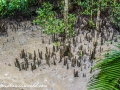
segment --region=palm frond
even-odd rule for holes
[[[111,51],[106,54],[105,53],[105,57],[102,62],[98,63],[96,66],[95,65],[93,69],[95,70],[96,69],[100,69],[100,72],[97,74],[93,76],[94,77],[90,79],[90,82],[89,80],[87,87],[88,85],[88,90],[120,90],[120,82],[118,82],[120,79],[120,50],[113,50]],[[118,46],[119,48],[120,44],[118,44]]]

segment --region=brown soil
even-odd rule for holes
[[[58,65],[53,65],[53,58],[51,58],[50,63],[50,68],[46,63],[46,61],[44,55],[46,50],[46,46],[52,51],[53,44],[48,45],[49,39],[51,40],[50,36],[44,35],[41,37],[40,27],[34,25],[32,26],[29,21],[23,21],[25,22],[21,22],[20,26],[16,32],[15,33],[15,28],[12,27],[12,25],[8,25],[8,37],[1,36],[0,39],[0,85],[10,85],[8,84],[17,85],[33,85],[36,83],[40,85],[45,85],[48,87],[37,87],[33,88],[27,87],[28,88],[22,87],[16,87],[18,88],[12,87],[6,88],[4,87],[0,88],[0,90],[86,90],[86,85],[89,79],[92,74],[90,74],[91,64],[88,55],[84,55],[82,59],[81,60],[81,67],[76,67],[78,66],[72,67],[71,68],[71,63],[69,59],[68,61],[69,65],[69,69],[66,68],[68,67],[63,65],[63,59],[61,63],[57,63],[59,62],[59,52],[60,51],[56,52],[57,57],[56,58],[56,64]],[[30,68],[27,71],[23,70],[19,71],[19,69],[15,67],[14,62],[17,57],[19,61],[22,62],[22,59],[20,59],[20,53],[24,48],[25,52],[30,52],[33,54],[35,49],[38,58],[38,52],[37,54],[38,49],[41,51],[43,51],[43,60],[40,61],[43,63],[32,72]],[[88,54],[90,54],[90,50],[92,50],[92,46],[93,40],[89,43],[84,37],[85,37],[85,34],[83,36],[82,31],[81,31],[79,35],[77,36],[78,40],[77,46],[75,48],[72,44],[72,53],[74,54],[74,58],[76,56],[78,60],[78,57],[77,52],[79,51],[78,47],[81,45],[83,45],[83,50],[85,49]],[[97,52],[96,57],[102,57],[102,56],[99,51],[100,46],[104,49],[102,50],[107,50],[111,48],[114,48],[112,44],[108,44],[110,45],[108,47],[107,44],[101,46],[100,43],[100,37],[98,40]],[[77,72],[78,69],[78,76],[80,77],[74,77],[74,68]],[[46,44],[42,44],[42,40],[44,37],[45,43]],[[83,73],[87,74],[86,75],[86,77],[83,77]],[[80,36],[82,40],[82,43],[78,42],[80,41]],[[88,44],[90,49],[88,52]],[[84,69],[84,67],[86,64],[86,69]],[[84,31],[84,33],[88,32],[86,31]],[[26,26],[27,26],[27,28],[23,27]],[[82,67],[82,72],[81,70]],[[14,36],[14,40],[13,38]],[[85,63],[84,61],[85,59]]]

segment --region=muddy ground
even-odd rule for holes
[[[93,44],[93,38],[90,42],[85,39],[86,33],[89,31],[81,31],[80,29],[79,35],[74,38],[77,38],[76,44],[76,48],[73,44],[71,45],[71,50],[75,58],[76,55],[77,60],[81,63],[80,67],[79,68],[76,64],[73,68],[71,65],[71,61],[69,59],[68,62],[69,69],[67,69],[67,64],[66,66],[62,63],[64,63],[64,59],[63,58],[61,63],[59,63],[60,58],[59,53],[59,49],[56,53],[56,57],[55,59],[56,65],[53,65],[53,58],[50,59],[50,66],[47,65],[46,62],[44,55],[46,51],[46,47],[48,47],[52,53],[53,44],[50,36],[42,34],[42,37],[41,34],[40,27],[36,25],[31,25],[31,21],[25,21],[20,23],[17,28],[17,23],[14,28],[13,26],[8,24],[8,37],[6,36],[0,36],[0,85],[8,85],[10,84],[19,86],[20,85],[25,85],[23,86],[30,85],[37,85],[37,87],[10,87],[6,88],[1,86],[0,90],[87,90],[86,87],[87,83],[92,75],[90,72],[91,66],[92,68],[95,63],[96,62],[91,63],[89,59],[89,56],[93,47],[92,42]],[[36,52],[36,56],[39,57],[38,54],[38,49],[43,52],[43,58],[41,61],[41,65],[36,69],[32,72],[30,67],[26,70],[28,71],[24,70],[19,71],[19,70],[14,64],[15,58],[17,58],[21,62],[24,60],[20,58],[20,54],[23,49],[24,49],[25,53],[34,53],[34,49]],[[105,53],[103,51],[115,48],[113,44],[115,41],[113,39],[112,43],[105,43],[104,45],[101,45],[100,41],[101,39],[99,34],[98,43],[98,44],[96,52],[96,58],[100,58],[104,56],[99,52]],[[84,54],[82,58],[80,60],[77,53],[79,51],[79,46],[80,46],[83,45],[83,49],[82,50],[85,50],[87,54]],[[78,76],[80,77],[74,77],[74,68],[76,72],[77,70],[78,72]],[[112,28],[108,39],[112,38],[113,30]],[[43,38],[45,42],[43,45],[42,40]],[[33,63],[32,60],[29,60],[29,63]],[[91,32],[87,34],[91,37]],[[87,76],[83,77],[83,72]],[[100,46],[103,50],[100,51]],[[43,88],[38,86],[43,85]],[[72,42],[72,37],[71,39],[71,43],[74,43]],[[49,41],[50,39],[50,43],[49,45]],[[119,42],[119,41],[120,40],[116,41]],[[81,37],[81,42],[80,40]]]

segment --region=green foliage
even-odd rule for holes
[[[43,28],[43,32],[47,34],[52,34],[56,32],[55,29],[54,25],[55,26],[57,25],[55,24],[62,23],[57,20],[56,21],[55,23],[54,20],[55,22],[55,18],[54,18],[56,14],[53,10],[52,12],[52,8],[53,8],[51,4],[47,2],[47,4],[46,2],[42,3],[42,7],[37,10],[37,14],[38,14],[37,20],[32,21],[38,24]]]
[[[120,86],[120,82],[119,84],[118,81],[120,78],[120,71],[119,73],[120,67],[120,50],[113,50],[111,51],[106,54],[105,53],[105,57],[102,62],[98,63],[96,66],[95,65],[93,69],[100,69],[100,72],[92,77],[88,84],[88,90],[119,90],[118,86],[117,88],[116,85],[119,86]],[[120,43],[118,46],[120,47]]]
[[[90,28],[95,28],[95,24],[92,20],[88,20],[88,25],[89,23]]]
[[[112,8],[111,13],[113,14],[110,15],[110,19],[111,21],[114,25],[119,27],[120,29],[120,4],[118,3],[114,5],[113,4],[114,8]]]
[[[82,12],[83,15],[90,15],[90,7],[86,7],[85,11]]]
[[[60,46],[60,42],[56,41],[58,42],[54,42],[53,45],[56,46]]]
[[[64,33],[65,25],[64,26],[64,21],[65,20],[56,18],[57,13],[53,11],[52,12],[52,8],[53,8],[51,4],[47,2],[48,3],[44,2],[42,5],[42,7],[37,10],[38,15],[37,20],[35,20],[32,22],[39,24],[42,28],[43,30],[42,31],[47,34],[50,35],[48,34],[52,34],[56,33],[60,34]],[[70,36],[74,36],[75,35],[74,30],[74,26],[73,26],[76,19],[75,15],[71,14],[69,14],[68,28],[70,35]]]
[[[11,1],[5,0],[0,0],[0,17],[6,17],[6,15],[9,16],[14,16],[17,11],[20,11],[24,13],[29,13],[29,0],[9,0]]]
[[[116,27],[120,28],[120,4],[118,0],[101,0],[100,6],[101,14],[102,16],[106,16],[105,15],[109,18],[110,18],[111,22],[115,25],[113,26],[118,26]],[[80,1],[82,0],[78,1],[80,0],[74,0],[74,3],[78,3],[79,9],[80,9],[78,13],[84,16],[86,15],[87,16],[96,16],[97,15],[98,5],[98,1],[96,0],[88,0]],[[91,12],[92,10],[92,14]]]
[[[81,51],[79,54],[80,57],[83,57],[83,53]]]
[[[7,4],[6,0],[0,0],[0,16],[3,15],[1,16],[6,15],[4,14],[8,12],[3,10],[6,9]]]

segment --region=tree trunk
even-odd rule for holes
[[[65,39],[66,42],[65,43],[68,47],[69,43],[69,37],[68,24],[68,0],[65,0],[64,13],[64,19],[65,29],[66,41]]]

